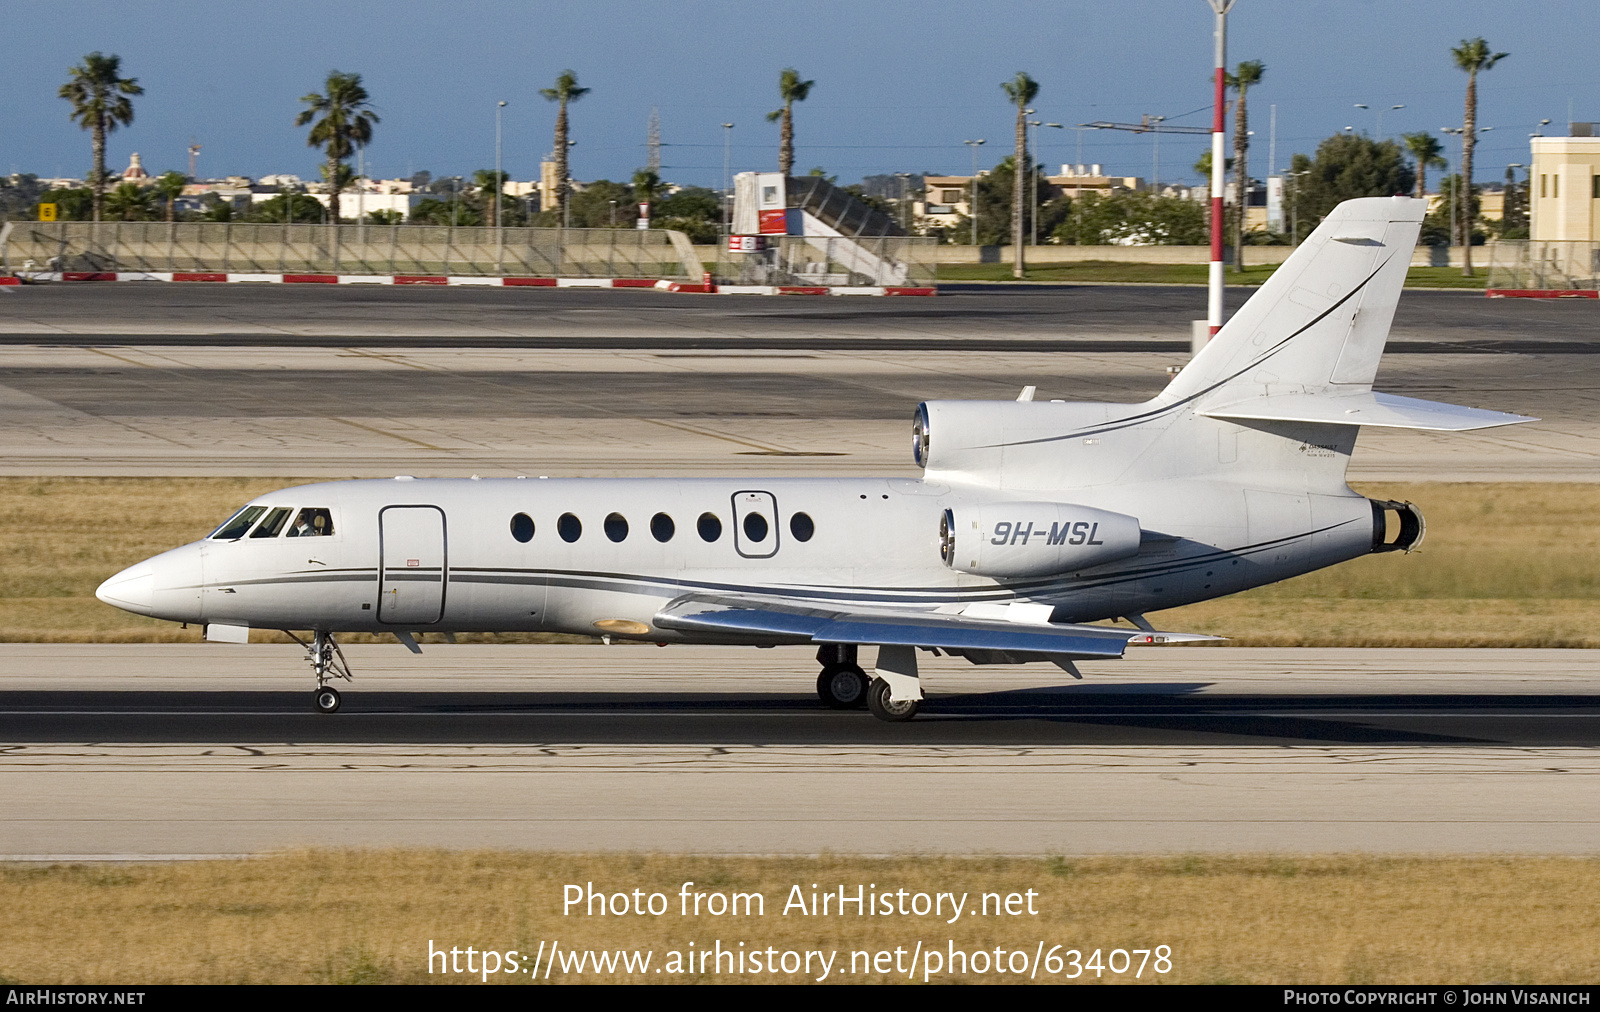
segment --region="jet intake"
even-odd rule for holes
[[[940,523],[940,554],[947,567],[962,572],[998,578],[1015,578],[1045,576],[1076,571],[1135,555],[1139,551],[1141,536],[1140,522],[1134,517],[1099,509],[1064,503],[1012,502],[946,509]]]

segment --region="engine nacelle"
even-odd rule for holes
[[[1065,503],[1029,502],[1003,502],[945,509],[940,526],[941,557],[948,567],[962,572],[998,578],[1037,577],[1076,571],[1135,555],[1141,542],[1140,522],[1134,517],[1101,509]]]

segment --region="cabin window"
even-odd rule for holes
[[[605,518],[603,526],[606,535],[611,542],[620,543],[626,539],[629,529],[628,521],[619,513],[613,512]]]
[[[671,517],[664,513],[657,513],[652,518],[650,526],[652,536],[659,542],[665,543],[671,540],[675,533],[675,524]]]
[[[811,517],[803,512],[797,512],[791,516],[790,525],[791,533],[795,540],[801,542],[807,542],[812,538],[815,532],[815,526]]]
[[[574,514],[565,513],[558,520],[557,526],[559,535],[565,542],[572,543],[577,541],[581,537],[582,525],[580,521]]]
[[[531,517],[524,513],[518,513],[511,518],[510,525],[511,534],[516,541],[523,543],[531,541],[535,532],[535,524]]]
[[[723,528],[720,520],[714,513],[706,512],[699,517],[697,524],[697,529],[700,536],[705,542],[715,542],[721,537]]]
[[[759,543],[765,540],[769,532],[769,524],[765,517],[758,513],[752,512],[746,514],[743,523],[743,528],[745,535],[751,542]]]
[[[250,535],[251,538],[276,538],[282,530],[293,508],[285,507],[279,507],[272,510]]]
[[[211,535],[211,539],[224,540],[232,540],[242,537],[262,514],[266,511],[267,507],[263,506],[247,506],[238,512]]]
[[[331,536],[334,532],[330,509],[325,508],[305,508],[301,510],[287,533],[286,537],[302,537]]]

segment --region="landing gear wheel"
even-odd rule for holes
[[[823,704],[832,709],[855,709],[866,705],[869,683],[862,669],[854,664],[830,664],[823,668],[817,682],[817,692]]]
[[[330,714],[339,710],[343,699],[337,689],[328,686],[324,686],[317,689],[314,695],[314,705],[319,712]]]
[[[904,722],[914,717],[920,708],[920,700],[894,701],[890,699],[890,687],[884,679],[879,678],[872,681],[867,691],[867,705],[872,714],[879,719],[888,722]]]

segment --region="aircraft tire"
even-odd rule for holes
[[[888,722],[903,722],[912,719],[920,708],[920,700],[894,701],[890,700],[890,687],[884,679],[873,679],[867,693],[867,702],[870,712],[879,719]]]
[[[329,686],[324,686],[317,689],[314,695],[314,706],[318,712],[329,714],[338,711],[342,703],[342,699],[338,690]]]
[[[852,663],[826,665],[818,677],[817,692],[824,705],[831,709],[856,709],[867,705],[869,683],[862,669]]]

